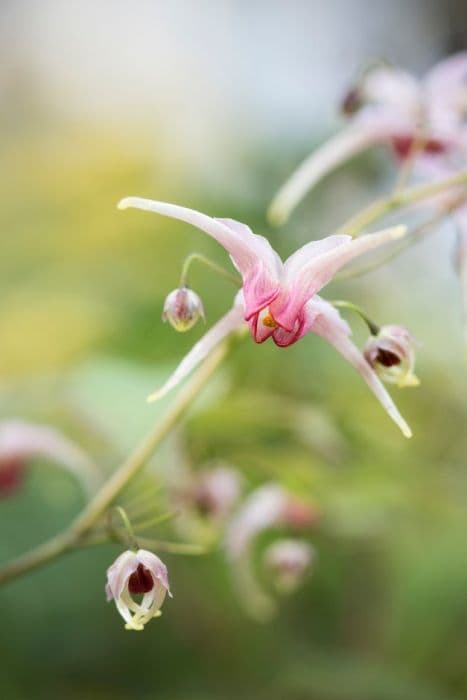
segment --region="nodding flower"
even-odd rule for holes
[[[370,336],[364,348],[364,355],[367,361],[383,381],[395,384],[400,387],[416,386],[420,383],[414,373],[416,341],[411,334],[405,327],[396,325],[386,325],[381,328],[377,335]]]
[[[225,537],[225,549],[230,559],[234,560],[239,558],[246,553],[250,545],[259,534],[271,528],[284,527],[295,530],[306,530],[318,519],[318,514],[315,508],[305,501],[293,495],[276,483],[268,483],[253,491],[241,506],[230,522]]]
[[[168,321],[177,332],[185,332],[191,329],[201,317],[204,321],[204,308],[200,297],[192,290],[186,286],[171,291],[165,301],[162,316],[163,321]]]
[[[268,546],[263,555],[263,561],[264,567],[274,586],[281,593],[290,593],[296,590],[303,582],[306,576],[310,573],[316,554],[314,547],[307,542],[295,539],[282,539],[274,542]]]
[[[159,558],[150,551],[140,549],[136,552],[128,550],[122,553],[108,569],[107,574],[106,594],[108,601],[114,600],[118,611],[125,621],[125,629],[141,631],[150,620],[161,615],[160,609],[163,603],[167,593],[172,597],[169,587],[167,568]],[[141,601],[137,602],[133,596],[142,595]]]
[[[416,165],[421,173],[440,160],[456,161],[467,156],[467,52],[462,52],[440,62],[421,80],[398,68],[385,65],[372,68],[365,73],[359,83],[348,91],[341,104],[341,110],[348,119],[348,126],[316,150],[305,160],[280,189],[270,206],[269,217],[274,224],[283,224],[306,194],[324,177],[336,168],[359,153],[374,145],[380,144],[388,146],[398,159],[402,160],[416,154]]]
[[[241,474],[235,469],[225,466],[219,466],[214,468],[205,470],[196,476],[189,495],[191,501],[199,513],[205,516],[218,520],[223,520],[230,514],[240,498],[242,486],[242,481]]]
[[[243,279],[243,287],[237,295],[232,308],[196,343],[161,389],[154,393],[148,400],[156,400],[178,385],[224,338],[247,324],[255,342],[262,343],[270,338],[280,347],[288,347],[312,332],[322,337],[347,359],[361,375],[387,412],[408,438],[412,433],[376,374],[350,339],[351,330],[332,305],[317,294],[347,262],[403,236],[407,230],[400,226],[354,239],[347,235],[332,235],[324,239],[310,242],[299,249],[283,262],[266,238],[253,233],[248,226],[230,219],[216,219],[190,209],[171,204],[133,197],[122,199],[119,209],[134,207],[174,218],[192,224],[212,237],[225,248]]]
[[[35,424],[15,419],[11,419],[0,422],[0,494],[7,495],[16,489],[21,483],[26,465],[34,459],[41,458],[52,462],[64,468],[76,477],[87,492],[93,493],[99,482],[99,475],[95,466],[89,457],[81,448],[55,429],[48,426]]]

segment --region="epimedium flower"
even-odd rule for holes
[[[0,422],[0,493],[6,495],[12,492],[21,484],[26,466],[31,460],[41,458],[50,461],[64,468],[75,476],[89,493],[93,493],[99,482],[99,475],[94,464],[85,452],[77,445],[57,430],[48,426],[36,424],[15,419],[11,419]]]
[[[261,533],[271,528],[284,527],[295,530],[306,530],[314,524],[319,516],[317,510],[308,502],[290,493],[280,485],[272,482],[255,489],[245,500],[230,522],[225,534],[225,546],[226,552],[230,559],[235,560],[241,557],[248,549],[256,537]]]
[[[405,327],[396,325],[387,325],[381,327],[378,333],[369,337],[364,349],[364,356],[383,381],[395,384],[400,387],[416,386],[420,383],[414,372],[416,342],[412,335]]]
[[[230,514],[240,498],[242,487],[242,479],[240,473],[235,469],[225,466],[220,466],[214,468],[205,470],[200,473],[192,485],[191,491],[189,495],[190,500],[200,514],[216,520],[223,520]]]
[[[283,223],[309,190],[313,188],[321,179],[338,166],[373,145],[380,144],[388,146],[398,159],[403,160],[416,155],[415,164],[420,173],[431,168],[436,161],[449,162],[453,167],[467,156],[467,52],[461,52],[442,61],[429,71],[424,79],[418,80],[407,72],[392,66],[377,66],[367,71],[358,84],[349,91],[342,102],[342,110],[350,122],[347,127],[316,150],[302,163],[280,190],[274,199],[269,210],[270,220],[278,224]]]
[[[167,569],[164,563],[154,554],[147,550],[140,549],[136,552],[129,550],[123,552],[107,570],[107,581],[106,588],[107,602],[114,600],[118,611],[125,621],[125,629],[139,631],[153,618],[161,615],[160,609],[167,594],[172,597],[169,586]],[[135,595],[143,595],[140,603],[135,600]]]
[[[263,557],[263,565],[275,588],[281,593],[290,593],[295,591],[303,582],[305,578],[310,572],[316,556],[316,552],[313,546],[309,543],[301,540],[293,539],[281,539],[274,542],[266,548]]]
[[[203,304],[199,296],[187,286],[183,286],[170,292],[165,301],[162,316],[163,322],[168,321],[177,332],[185,332],[191,329],[201,317],[204,321],[204,309]]]
[[[252,617],[262,620],[270,618],[276,610],[275,601],[264,587],[262,573],[280,589],[281,574],[275,565],[279,563],[275,554],[268,554],[272,545],[266,548],[259,557],[259,562],[257,555],[257,542],[262,534],[279,529],[284,529],[290,532],[299,532],[308,531],[319,518],[318,510],[308,502],[289,492],[279,484],[271,482],[256,489],[244,500],[230,521],[226,530],[224,540],[224,550],[231,569],[231,573],[237,594],[245,609]],[[298,560],[296,562],[297,586],[299,570]],[[282,580],[286,579],[283,567],[282,569]],[[307,567],[302,565],[303,576]]]
[[[335,308],[317,294],[346,263],[404,235],[405,227],[399,226],[354,239],[347,235],[334,235],[306,244],[283,262],[266,238],[253,233],[248,226],[230,219],[217,219],[187,208],[172,204],[129,196],[119,203],[119,209],[136,208],[149,211],[190,223],[215,239],[226,249],[243,280],[242,290],[236,295],[232,309],[223,317],[196,343],[161,389],[155,392],[148,400],[156,400],[175,387],[228,335],[247,324],[256,343],[261,343],[271,338],[280,347],[290,346],[310,332],[320,335],[348,360],[361,375],[387,412],[408,438],[412,433],[376,374],[350,339],[351,330]]]

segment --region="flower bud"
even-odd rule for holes
[[[193,486],[192,500],[197,509],[201,514],[218,520],[222,520],[229,515],[240,498],[241,490],[241,475],[234,469],[227,467],[220,466],[201,473],[197,481]]]
[[[106,592],[108,601],[113,599],[120,614],[125,621],[125,629],[141,631],[152,618],[161,615],[160,609],[167,593],[172,597],[169,587],[167,568],[157,556],[149,551],[140,549],[136,552],[128,550],[121,554],[107,570],[107,579]],[[143,596],[139,604],[134,596],[139,594]]]
[[[200,297],[188,287],[185,286],[172,291],[167,297],[165,301],[162,316],[164,322],[168,320],[174,329],[179,332],[185,332],[192,328],[196,323],[200,317],[204,319],[204,308]]]
[[[364,349],[364,355],[367,361],[383,381],[395,384],[400,387],[416,386],[420,383],[414,373],[416,341],[408,330],[404,326],[388,325],[381,328],[378,334],[369,338]]]
[[[340,107],[342,114],[348,117],[352,116],[361,109],[364,103],[363,96],[360,87],[352,87],[345,93],[341,101]]]
[[[272,577],[272,581],[277,590],[282,593],[291,593],[299,587],[310,570],[315,557],[315,550],[309,543],[292,539],[283,539],[277,541],[272,544],[265,550],[263,558],[263,563],[267,573]]]

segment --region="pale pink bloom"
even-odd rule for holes
[[[225,549],[228,556],[233,560],[238,559],[245,554],[253,541],[259,534],[269,529],[283,526],[293,529],[307,529],[316,519],[316,510],[309,504],[288,492],[282,487],[275,483],[270,483],[254,490],[244,502],[229,524],[225,537]]]
[[[227,467],[220,466],[212,469],[206,470],[197,475],[190,491],[190,498],[199,512],[216,520],[224,520],[232,511],[240,499],[242,487],[242,479],[240,474],[237,470]]]
[[[283,223],[301,200],[320,180],[335,168],[372,145],[383,144],[388,145],[398,158],[403,159],[409,155],[416,140],[420,143],[420,151],[416,160],[420,170],[430,166],[431,160],[446,159],[453,165],[467,156],[467,52],[463,52],[442,61],[429,72],[422,81],[399,69],[387,66],[375,68],[366,73],[359,84],[349,92],[343,102],[343,110],[350,118],[348,127],[312,153],[293,174],[280,190],[272,202],[269,212],[270,218],[276,223]]]
[[[411,431],[378,378],[350,339],[351,330],[332,305],[316,295],[348,261],[405,235],[405,227],[394,227],[381,232],[353,239],[346,235],[336,235],[306,244],[283,262],[265,238],[255,234],[244,224],[228,219],[216,219],[180,206],[139,198],[131,197],[120,201],[119,208],[135,207],[178,219],[196,226],[219,242],[227,251],[243,279],[243,288],[237,295],[232,309],[195,344],[162,388],[151,396],[150,401],[159,398],[176,386],[227,336],[247,323],[255,341],[260,344],[270,338],[280,347],[288,347],[310,332],[319,335],[332,345],[357,369],[388,413],[408,438]]]
[[[315,550],[311,544],[300,540],[292,539],[280,539],[268,546],[263,555],[263,564],[275,587],[280,593],[290,593],[296,590],[303,582],[305,578],[310,572],[311,568],[316,556]]]
[[[20,480],[26,464],[33,459],[43,458],[65,468],[75,476],[89,493],[93,493],[99,482],[99,476],[95,466],[83,450],[55,429],[47,426],[34,424],[18,420],[7,420],[0,423],[0,492],[2,488],[2,475],[7,488],[19,483],[16,478]]]
[[[204,321],[204,308],[201,299],[194,291],[185,286],[170,292],[165,301],[162,316],[163,321],[169,321],[173,328],[179,332],[184,332],[190,330],[197,322],[201,317]]]
[[[140,631],[153,618],[161,615],[160,609],[163,603],[167,593],[172,597],[169,587],[167,568],[161,560],[150,551],[140,549],[136,552],[128,550],[121,554],[107,570],[107,576],[106,593],[108,601],[114,600],[118,611],[125,621],[125,629]],[[142,595],[141,601],[137,602],[133,596]]]
[[[395,384],[400,387],[416,386],[420,383],[414,373],[416,341],[410,332],[404,326],[390,325],[382,326],[377,335],[372,335],[368,338],[364,350],[364,356],[383,381]]]

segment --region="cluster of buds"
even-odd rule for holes
[[[165,301],[162,316],[163,322],[168,321],[177,332],[185,332],[191,329],[201,317],[204,321],[204,309],[203,304],[199,296],[187,286],[183,286],[170,292]]]
[[[399,388],[419,385],[419,381],[414,373],[416,341],[408,330],[404,326],[390,325],[382,326],[377,334],[369,337],[364,349],[364,355],[367,361],[384,382],[396,384]]]
[[[125,629],[139,631],[143,630],[145,625],[153,618],[161,615],[161,607],[167,594],[172,597],[169,586],[167,569],[163,562],[155,554],[146,550],[140,549],[136,552],[128,550],[121,554],[107,570],[107,578],[106,593],[108,601],[114,600],[118,611],[125,621]],[[138,595],[143,595],[140,603],[134,598]]]

